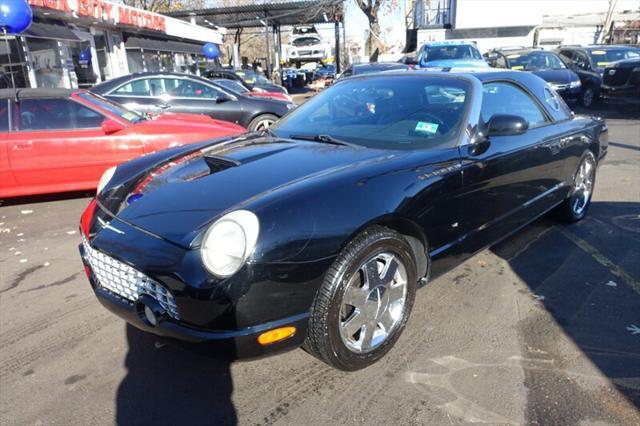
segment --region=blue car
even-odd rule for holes
[[[422,46],[418,55],[418,63],[421,68],[430,68],[434,67],[441,68],[485,68],[489,66],[483,58],[475,44],[467,41],[446,41],[442,42],[430,42]]]
[[[327,65],[322,66],[315,70],[314,77],[314,79],[321,79],[319,78],[326,79],[331,79],[335,78],[336,73],[336,69],[335,65],[331,64],[327,64]]]

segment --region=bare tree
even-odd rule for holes
[[[356,3],[365,15],[369,23],[369,33],[368,33],[365,45],[365,53],[370,56],[373,56],[376,50],[380,51],[382,47],[380,41],[380,28],[378,18],[378,11],[385,0],[356,0]]]

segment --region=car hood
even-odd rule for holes
[[[532,73],[540,77],[546,81],[550,83],[561,84],[567,84],[571,82],[579,79],[575,73],[570,70],[566,69],[562,69],[554,70],[551,69],[547,70],[542,70],[532,71]]]
[[[377,159],[388,158],[390,152],[356,147],[337,146],[322,143],[251,136],[238,138],[227,142],[205,147],[158,164],[119,186],[126,187],[126,191],[120,193],[117,206],[113,201],[118,188],[110,188],[102,193],[99,201],[123,221],[187,248],[205,226],[227,211],[242,208],[250,208],[250,204],[277,190],[286,190],[296,185],[304,185],[316,178],[361,166]]]
[[[489,67],[486,61],[482,60],[477,60],[469,59],[467,60],[461,59],[457,60],[437,60],[424,62],[421,67],[426,67],[457,68],[468,68]]]
[[[640,58],[631,58],[629,59],[624,59],[619,61],[613,62],[606,67],[608,68],[633,68],[640,67]]]

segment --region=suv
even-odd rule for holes
[[[621,60],[640,57],[640,49],[627,46],[605,45],[593,45],[589,46],[561,46],[556,50],[564,59],[568,66],[577,73],[581,80],[583,89],[580,101],[584,107],[592,107],[600,98],[602,81],[604,70],[610,63]]]
[[[485,68],[489,66],[480,53],[475,43],[463,41],[445,41],[443,42],[430,42],[423,45],[418,55],[417,61],[421,68],[437,67],[446,68]]]
[[[603,99],[607,102],[617,102],[635,105],[640,105],[640,57],[629,59],[616,62],[605,68],[603,76],[603,82],[601,88],[601,94]]]
[[[288,54],[286,60],[293,62],[301,62],[318,61],[326,59],[326,53],[323,41],[316,29],[314,25],[300,25],[293,28],[290,41],[290,46],[284,51]]]
[[[505,68],[530,72],[540,77],[546,81],[566,100],[577,100],[581,95],[581,82],[579,77],[574,71],[570,70],[567,66],[556,53],[541,50],[533,48],[517,47],[512,48],[499,48],[491,50],[483,55],[491,67],[499,68]]]

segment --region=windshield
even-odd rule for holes
[[[291,45],[298,47],[305,46],[309,46],[321,44],[321,42],[318,38],[314,37],[302,37],[293,40]]]
[[[212,82],[219,85],[238,94],[244,94],[250,91],[237,81],[226,79],[216,79]]]
[[[132,123],[136,123],[145,120],[144,116],[128,109],[119,104],[110,101],[102,97],[89,92],[84,92],[77,95],[81,98],[97,106],[102,109],[127,121]]]
[[[506,57],[510,68],[516,70],[524,70],[528,71],[541,70],[553,70],[564,69],[566,68],[565,64],[561,61],[557,55],[547,52],[536,51],[528,53],[520,53],[508,54]]]
[[[594,50],[590,51],[590,55],[593,65],[597,68],[604,68],[612,62],[627,59],[640,57],[640,49],[633,49],[616,49],[598,50]]]
[[[270,129],[276,136],[287,138],[293,135],[327,135],[346,142],[372,148],[402,150],[417,150],[454,146],[465,114],[470,84],[464,79],[436,76],[395,75],[391,78],[384,76],[345,80],[320,93],[284,117]]]
[[[477,48],[471,45],[447,45],[445,46],[428,46],[425,48],[423,57],[428,62],[442,60],[465,59],[472,59],[483,60]]]

